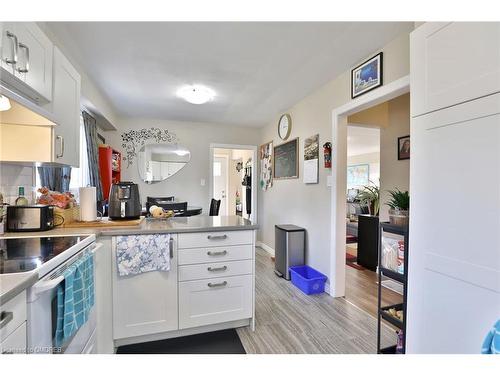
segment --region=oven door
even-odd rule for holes
[[[91,308],[88,320],[71,338],[67,339],[62,347],[56,347],[54,340],[56,327],[57,313],[57,302],[56,293],[58,285],[65,279],[60,276],[67,268],[82,256],[89,251],[93,254],[102,245],[94,243],[78,253],[33,285],[28,291],[28,319],[27,323],[28,333],[28,353],[78,354],[88,352],[88,347],[95,347],[91,341],[95,336],[94,334],[96,326],[96,310],[95,305]]]

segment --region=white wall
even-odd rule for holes
[[[247,145],[258,145],[260,129],[216,124],[197,123],[146,119],[122,119],[118,122],[117,131],[106,131],[104,135],[108,144],[123,153],[121,138],[122,132],[152,127],[166,129],[176,134],[179,139],[179,143],[189,149],[191,153],[191,160],[183,169],[167,180],[153,184],[146,184],[139,179],[136,160],[128,169],[123,162],[122,181],[134,181],[139,184],[141,200],[144,204],[147,196],[173,196],[182,201],[187,201],[189,205],[203,207],[203,213],[207,215],[210,203],[209,190],[209,182],[210,164],[209,149],[211,143]],[[201,179],[205,180],[205,186],[201,186]]]
[[[331,170],[323,168],[323,157],[320,150],[319,184],[305,185],[301,178],[293,180],[274,180],[273,187],[264,193],[259,188],[259,220],[260,228],[257,239],[274,249],[274,225],[290,223],[305,227],[307,232],[306,262],[326,275],[330,274],[331,196],[330,188],[326,184],[327,175],[331,174]],[[292,120],[292,127],[291,138],[299,137],[299,173],[302,177],[303,165],[303,144],[305,137],[319,133],[321,146],[326,142],[332,140],[332,110],[350,101],[350,69],[338,77],[314,92],[293,106],[277,113],[275,119],[262,129],[260,144],[273,140],[275,145],[281,143],[277,135],[277,122],[281,114],[286,112],[291,114]],[[404,34],[383,47],[384,57],[384,82],[388,83],[409,74],[409,34]],[[361,62],[372,55],[361,58]],[[374,49],[373,54],[379,52]]]

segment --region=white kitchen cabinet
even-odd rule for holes
[[[79,167],[80,127],[80,109],[81,79],[80,75],[58,48],[54,46],[53,75],[53,99],[48,108],[53,114],[57,124],[54,128],[54,155],[53,159],[55,163],[69,165],[75,167]]]
[[[411,33],[410,39],[411,103],[411,112],[413,117],[495,93],[500,91],[500,22],[441,22],[437,23],[432,22],[424,24]]]
[[[179,328],[183,329],[249,318],[253,315],[252,303],[253,285],[253,275],[223,277],[192,281],[179,282]]]
[[[53,48],[53,44],[50,40],[34,22],[10,22],[0,24],[0,29],[2,37],[0,46],[1,50],[2,62],[0,66],[2,69],[1,79],[4,84],[15,89],[36,102],[41,104],[52,101]]]
[[[24,321],[21,326],[20,326],[13,332],[5,338],[0,342],[0,354],[25,354],[27,345],[27,325]]]
[[[173,241],[173,256],[170,260],[170,271],[154,271],[128,276],[119,276],[116,263],[116,247],[113,243],[112,263],[113,285],[113,335],[115,340],[171,331],[178,329],[178,304],[177,271],[177,235],[172,235]]]

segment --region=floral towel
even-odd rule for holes
[[[151,271],[170,271],[170,253],[169,248],[170,238],[170,234],[154,234],[152,235],[141,235],[117,236],[116,251],[116,257],[119,276],[125,276],[138,274]]]

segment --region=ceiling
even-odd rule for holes
[[[380,129],[375,128],[371,128],[356,126],[348,126],[348,138],[347,153],[349,157],[352,156],[362,155],[371,153],[380,152]]]
[[[245,126],[263,126],[272,120],[275,116],[348,69],[365,57],[376,51],[402,33],[413,29],[413,22],[335,22],[315,23],[309,22],[231,23],[211,22],[207,23],[171,22],[64,22],[46,24],[56,37],[108,98],[119,116],[231,124]],[[203,84],[215,90],[217,95],[214,101],[201,105],[192,105],[175,96],[177,89],[184,84]]]

